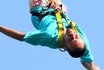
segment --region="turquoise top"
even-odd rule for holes
[[[54,49],[55,49],[59,48],[58,35],[58,29],[56,17],[52,15],[48,15],[44,17],[40,20],[39,19],[37,16],[32,16],[31,19],[34,26],[37,30],[30,32],[26,33],[25,38],[24,36],[24,41],[29,43],[33,45],[39,45],[47,47]],[[86,48],[86,52],[89,52],[87,54],[82,56],[83,57],[80,57],[83,62],[92,62],[93,58],[92,54],[91,53],[89,48],[89,44],[87,39],[85,35],[81,30],[77,24],[76,23],[76,27],[78,31],[78,33],[82,38],[85,43]],[[42,7],[40,6],[36,7],[31,10],[39,13],[42,9]],[[62,18],[63,26],[64,29],[67,25],[68,27],[68,24],[64,18]],[[55,11],[55,10],[51,8],[45,11],[46,12],[51,11]],[[69,21],[71,20],[66,16]]]

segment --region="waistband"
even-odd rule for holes
[[[39,12],[41,13],[35,12],[29,12],[33,15],[31,16],[35,16],[39,17],[39,21],[40,20],[44,17],[48,15],[52,15],[55,16],[55,11],[51,12],[45,12],[47,13],[43,12]]]
[[[56,12],[57,11],[53,11],[41,12],[40,13],[33,11],[34,12],[29,12],[33,15],[31,16],[35,16],[39,17],[39,21],[40,20],[46,16],[49,15],[55,16]],[[60,12],[61,18],[65,18],[65,14],[61,13]]]

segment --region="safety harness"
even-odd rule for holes
[[[58,28],[58,32],[59,44],[60,44],[59,47],[60,45],[59,50],[61,51],[65,51],[65,49],[63,50],[60,48],[64,48],[63,45],[63,26],[60,13],[59,11],[56,11],[55,14],[57,21]]]
[[[56,19],[57,19],[57,25],[58,25],[58,38],[59,38],[59,43],[60,45],[59,45],[60,47],[59,48],[60,51],[64,52],[67,49],[64,47],[64,42],[63,42],[63,23],[62,23],[62,19],[61,18],[64,18],[74,31],[77,32],[76,26],[74,22],[70,21],[67,20],[67,18],[63,15],[62,11],[55,9],[55,12],[46,12],[45,14],[44,12],[37,13],[37,12],[30,12],[32,15],[35,15],[35,16],[39,17],[40,21],[43,17],[45,17],[46,15],[53,15],[56,16]],[[49,8],[50,4],[49,4],[48,8]],[[63,15],[63,16],[62,15]]]
[[[62,35],[63,31],[63,26],[60,13],[59,11],[56,11],[55,14],[57,20],[58,28],[58,34],[60,47],[59,48],[60,51],[64,52],[66,49],[64,46],[63,39],[63,33]],[[70,21],[67,20],[66,17],[64,17],[68,24],[71,26],[72,30],[75,30],[73,31],[77,32],[76,26],[74,22]],[[62,48],[64,49],[61,49]]]

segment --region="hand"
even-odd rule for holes
[[[97,65],[93,70],[101,70]]]
[[[95,70],[102,70],[97,66]]]
[[[88,62],[82,62],[81,60],[82,65],[88,70],[101,70],[98,66],[94,66],[96,65],[92,62],[86,63]]]

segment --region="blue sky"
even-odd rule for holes
[[[61,52],[57,49],[51,49],[46,47],[36,46],[31,45],[24,42],[20,42],[4,35],[0,33],[0,70],[85,70],[80,63],[80,59],[75,59],[69,56],[67,52]],[[104,1],[102,0],[77,0],[79,1],[73,0],[62,0],[64,4],[66,4],[68,7],[68,14],[70,18],[78,24],[80,25],[80,26],[87,36],[89,40],[92,53],[94,57],[94,63],[99,66],[100,66],[102,70],[104,70],[104,60],[103,62],[104,56],[103,57],[104,49],[103,45],[104,33],[104,23]],[[31,22],[31,16],[29,13],[28,0],[10,0],[4,1],[6,0],[1,0],[0,5],[0,25],[2,25],[7,27],[12,28],[21,32],[26,32],[35,30]]]

